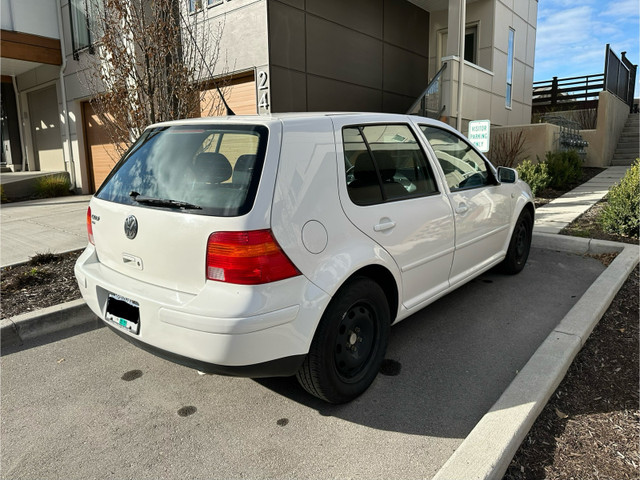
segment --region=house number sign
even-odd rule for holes
[[[259,111],[263,110],[267,113],[270,112],[269,86],[268,77],[268,73],[265,71],[258,71],[258,103]]]

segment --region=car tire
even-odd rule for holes
[[[371,384],[377,375],[387,349],[390,321],[389,306],[384,292],[378,283],[366,277],[358,277],[350,281],[339,290],[329,304],[322,317],[311,344],[310,350],[296,376],[302,387],[311,394],[330,403],[338,404],[350,401],[362,394]]]
[[[521,213],[515,225],[506,256],[501,265],[503,272],[509,274],[518,274],[524,267],[529,255],[532,238],[533,222],[531,214],[528,209],[524,209]]]

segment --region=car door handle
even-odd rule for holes
[[[392,221],[387,221],[378,224],[374,226],[374,231],[379,232],[389,230],[395,227],[396,223]]]
[[[456,206],[455,212],[459,214],[463,214],[467,212],[469,210],[468,206],[464,203],[460,203],[458,206],[457,208]]]

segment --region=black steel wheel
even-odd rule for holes
[[[533,221],[530,213],[528,209],[524,209],[521,213],[516,223],[505,259],[502,263],[502,269],[505,273],[512,274],[518,274],[524,267],[528,258],[532,239]]]
[[[314,336],[309,353],[297,374],[298,381],[309,393],[331,403],[345,403],[357,397],[367,389],[376,377],[386,351],[390,321],[389,307],[383,290],[375,281],[364,277],[359,277],[350,281],[337,292],[324,313]]]

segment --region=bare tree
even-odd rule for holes
[[[90,0],[92,34],[97,40],[94,56],[84,56],[85,79],[87,87],[92,94],[91,105],[105,127],[120,156],[148,125],[158,122],[204,115],[217,115],[225,112],[224,93],[225,86],[216,84],[213,73],[220,59],[220,41],[224,28],[224,23],[208,24],[203,19],[204,12],[188,16],[178,0]],[[222,94],[211,95],[207,89],[222,89]]]
[[[526,153],[526,139],[523,130],[513,131],[504,132],[492,135],[491,146],[488,156],[494,164],[507,167],[514,168]]]

